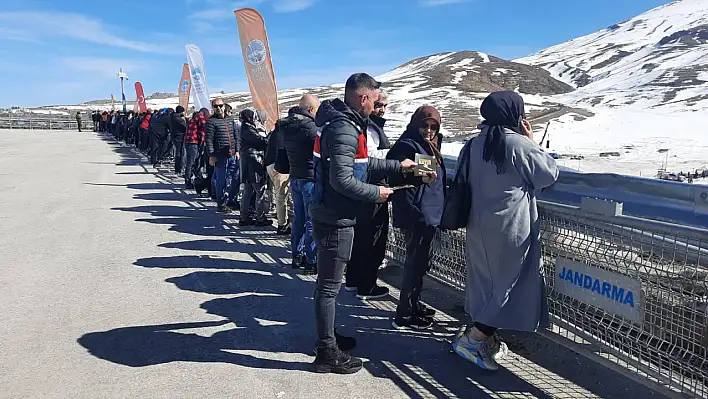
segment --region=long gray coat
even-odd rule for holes
[[[486,128],[470,145],[470,164],[469,177],[472,193],[472,208],[467,228],[467,251],[466,312],[475,321],[492,327],[523,331],[536,331],[538,327],[548,327],[548,312],[541,263],[540,230],[535,191],[553,185],[559,172],[554,159],[543,151],[534,141],[510,130],[506,131],[507,155],[506,173],[497,176],[495,164],[486,162],[481,158],[486,134]]]

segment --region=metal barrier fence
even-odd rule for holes
[[[14,116],[10,114],[6,115],[0,116],[0,129],[28,129],[32,130],[36,129],[41,130],[77,130],[77,123],[75,119],[71,119],[56,117],[49,117],[19,116]],[[82,129],[88,130],[93,129],[93,125],[92,121],[83,119],[81,122],[82,124]]]
[[[635,379],[645,379],[688,397],[708,397],[708,364],[706,356],[706,310],[708,303],[708,230],[623,215],[621,203],[584,198],[580,206],[566,205],[539,200],[543,268],[548,290],[548,302],[553,326],[543,334],[561,336],[581,345],[575,348],[582,352],[584,346],[593,345],[597,356],[622,367],[625,374],[632,374]],[[453,288],[464,291],[466,274],[465,231],[442,231],[437,234],[430,275]],[[388,256],[400,263],[405,259],[405,240],[402,231],[393,228],[390,237]]]

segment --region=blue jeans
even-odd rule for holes
[[[222,206],[226,203],[235,201],[238,190],[238,185],[235,181],[238,174],[238,162],[234,156],[225,157],[221,156],[217,158],[217,159],[214,169],[213,180],[213,184],[215,191],[216,201],[218,206]]]
[[[309,208],[312,201],[312,196],[314,185],[313,181],[302,179],[291,179],[290,184],[294,210],[291,239],[291,246],[293,257],[297,257],[304,251],[309,264],[316,264],[316,247],[312,233],[312,225],[309,214]]]
[[[192,177],[194,173],[194,169],[199,153],[199,145],[197,144],[189,143],[185,145],[186,153],[185,176],[185,182],[188,186],[192,184]]]

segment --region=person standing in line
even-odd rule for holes
[[[210,165],[214,167],[213,178],[213,186],[217,204],[217,212],[230,213],[235,210],[228,205],[230,201],[234,201],[237,188],[234,184],[235,175],[237,171],[238,153],[238,141],[231,125],[227,122],[225,112],[225,102],[218,97],[212,100],[213,115],[206,122],[205,128],[206,138],[206,146]]]
[[[388,202],[365,204],[361,206],[361,213],[354,228],[354,241],[351,260],[347,265],[345,291],[356,291],[357,297],[363,300],[382,298],[389,294],[389,288],[377,285],[378,270],[385,258],[389,224],[389,211]],[[367,146],[369,157],[374,158],[385,159],[390,146],[389,141],[383,130],[386,121],[384,117],[388,103],[388,96],[382,91],[374,104],[374,111],[369,117],[367,132]],[[388,184],[385,173],[370,171],[367,177],[367,183],[379,186]]]
[[[281,165],[280,170],[277,167],[276,163],[280,151],[284,151],[283,137],[285,129],[287,125],[287,117],[276,122],[275,129],[267,136],[267,146],[264,161],[265,167],[274,189],[277,220],[278,225],[276,234],[281,235],[291,235],[290,221],[288,218],[288,203],[287,199],[290,194],[289,189],[289,164]]]
[[[183,157],[185,138],[187,127],[186,118],[184,114],[184,106],[178,105],[173,113],[169,117],[169,127],[173,144],[175,151],[175,158],[174,165],[176,174],[182,174],[183,170]]]
[[[393,208],[393,225],[403,231],[406,240],[404,269],[399,302],[393,324],[395,328],[408,328],[423,329],[432,326],[435,311],[425,306],[421,301],[423,279],[431,267],[432,253],[432,244],[440,223],[444,207],[446,170],[441,153],[442,136],[440,132],[441,118],[439,111],[431,106],[422,106],[415,111],[405,131],[389,151],[387,157],[391,159],[401,159],[414,158],[417,153],[433,157],[437,179],[432,179],[426,176],[408,176],[392,183],[397,185],[410,184],[415,188],[399,191],[392,196]]]
[[[288,117],[283,132],[283,142],[285,153],[278,153],[281,158],[285,157],[289,167],[290,177],[290,187],[293,200],[293,216],[291,238],[292,264],[294,268],[303,268],[306,274],[316,273],[316,252],[315,243],[312,236],[312,224],[309,212],[314,186],[313,150],[318,128],[315,122],[315,116],[320,105],[319,99],[311,94],[306,94],[301,97],[298,106],[292,109],[292,114]],[[275,163],[283,163],[282,159]]]
[[[268,207],[267,194],[268,185],[265,167],[263,163],[267,146],[265,122],[254,108],[248,108],[241,111],[239,118],[241,125],[240,137],[241,141],[241,180],[244,184],[244,191],[241,203],[239,226],[271,226],[272,222],[267,216]],[[253,211],[251,207],[252,201],[254,206]]]
[[[186,153],[185,174],[185,189],[193,189],[194,187],[192,180],[192,176],[195,169],[195,164],[199,156],[199,150],[204,141],[204,132],[208,111],[206,108],[202,108],[199,112],[194,112],[191,119],[190,118],[184,140]]]
[[[75,117],[77,124],[78,128],[78,132],[81,132],[81,124],[82,120],[80,111],[77,111]]]
[[[549,325],[547,301],[541,259],[540,222],[536,201],[536,192],[555,183],[559,173],[555,160],[534,141],[532,129],[526,118],[523,99],[518,93],[509,91],[491,93],[482,103],[480,113],[484,119],[480,126],[481,134],[471,140],[461,149],[460,158],[468,156],[467,168],[456,171],[471,194],[471,206],[466,233],[467,274],[465,292],[465,310],[473,324],[453,345],[454,352],[485,370],[498,370],[497,360],[506,354],[506,345],[496,336],[497,329],[505,329],[532,332]]]
[[[226,205],[233,209],[240,209],[239,199],[241,188],[240,165],[240,155],[237,151],[236,158],[237,156],[236,170],[234,174],[233,182],[235,193],[233,199]],[[236,148],[241,149],[240,140],[240,122],[235,114],[234,116],[233,107],[227,103],[225,106],[225,113],[227,122],[231,125],[235,136],[237,140]]]
[[[313,223],[313,233],[317,248],[317,266],[318,274],[314,301],[317,336],[316,357],[313,363],[316,372],[347,374],[358,372],[363,366],[362,360],[348,355],[344,351],[352,348],[357,344],[355,338],[336,335],[335,328],[336,300],[342,281],[345,267],[351,256],[356,218],[359,213],[360,204],[387,200],[393,190],[384,186],[374,186],[365,182],[368,169],[399,175],[405,169],[412,169],[416,164],[410,160],[399,161],[369,158],[366,141],[367,119],[372,112],[379,93],[380,83],[368,74],[358,73],[349,77],[345,85],[344,101],[337,99],[323,102],[317,111],[315,122],[321,130],[315,141],[313,154],[315,183],[310,213]]]

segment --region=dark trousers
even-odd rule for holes
[[[338,227],[326,225],[313,221],[313,236],[315,240],[317,249],[317,264],[318,272],[316,289],[314,298],[315,308],[316,327],[318,336],[317,346],[321,348],[328,347],[332,348],[336,346],[334,331],[336,308],[336,301],[342,281],[345,267],[351,256],[354,234],[354,227]]]
[[[406,257],[404,265],[404,274],[397,313],[397,317],[408,317],[412,316],[419,311],[419,306],[423,282],[423,279],[431,267],[432,251],[432,244],[437,228],[433,226],[423,225],[418,225],[413,228],[404,230],[406,242]]]
[[[187,143],[185,146],[186,152],[185,175],[185,182],[188,186],[192,184],[192,176],[194,172],[196,162],[198,157],[199,151],[199,144]]]
[[[385,257],[389,226],[388,202],[381,204],[366,204],[363,212],[357,218],[354,235],[353,252],[346,273],[346,281],[348,286],[358,288],[359,293],[368,293],[376,285],[378,270]]]
[[[184,136],[177,136],[172,139],[172,143],[174,147],[175,151],[174,163],[175,169],[175,173],[180,174],[182,173],[183,163],[184,140]]]
[[[151,152],[150,150],[151,163],[155,164],[163,160],[163,155],[167,147],[167,141],[162,139],[154,134],[149,134]]]

